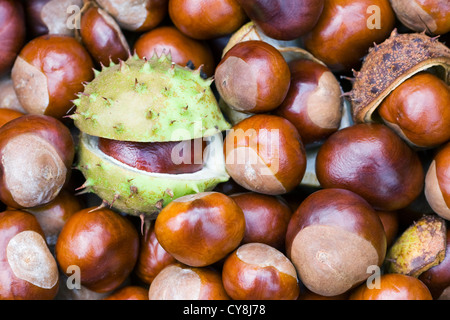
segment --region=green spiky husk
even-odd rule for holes
[[[201,174],[170,175],[166,174],[154,174],[146,173],[123,164],[102,153],[95,144],[95,139],[81,133],[78,154],[79,158],[77,167],[82,172],[86,179],[84,186],[86,191],[95,193],[111,206],[122,212],[132,215],[145,215],[149,217],[155,217],[163,207],[176,198],[189,194],[211,190],[219,183],[227,181],[229,177],[225,170],[220,165],[212,171],[205,171]]]
[[[117,65],[113,64],[97,73],[95,79],[86,85],[84,91],[74,102],[76,110],[72,116],[75,126],[82,132],[94,136],[123,141],[150,142],[174,141],[194,139],[212,135],[231,128],[230,124],[225,120],[214,95],[210,87],[212,79],[203,79],[200,75],[200,70],[194,70],[171,63],[171,57],[163,54],[159,56],[153,56],[149,61],[133,56]]]

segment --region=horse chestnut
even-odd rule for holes
[[[291,191],[301,183],[306,169],[306,153],[300,136],[294,125],[284,118],[273,115],[260,114],[251,116],[235,125],[227,134],[224,145],[225,163],[227,171],[233,179],[247,190],[270,195],[280,195]]]
[[[321,0],[241,0],[237,0],[251,20],[269,37],[279,40],[293,40],[302,36],[311,31],[318,21],[323,9],[324,5],[327,1]]]
[[[298,297],[300,290],[296,269],[290,260],[279,251],[268,245],[260,243],[249,243],[241,246],[226,258],[223,266],[222,275],[225,290],[233,300],[294,300]]]
[[[220,95],[227,104],[232,108],[239,111],[249,113],[264,113],[275,109],[282,103],[288,92],[290,84],[290,71],[287,63],[281,54],[276,48],[264,41],[251,40],[238,43],[227,52],[218,65],[215,72],[216,86]]]
[[[429,290],[424,283],[415,277],[399,274],[384,274],[379,278],[380,288],[370,288],[365,284],[360,286],[351,293],[349,300],[433,300]]]
[[[413,150],[393,131],[383,124],[369,124],[365,123],[351,126],[338,131],[329,137],[319,149],[316,161],[316,174],[321,186],[325,188],[342,188],[350,190],[360,195],[370,203],[377,210],[393,211],[406,207],[418,197],[423,188],[424,180],[424,174],[422,165],[417,153]]]
[[[47,245],[44,234],[36,218],[31,214],[23,211],[13,210],[6,210],[0,214],[0,232],[2,236],[0,240],[0,299],[5,300],[52,300],[56,296],[59,286],[59,277],[58,266]]]
[[[29,41],[21,51],[14,64],[11,75],[18,99],[27,113],[49,115],[58,118],[64,117],[73,105],[71,100],[75,99],[77,93],[83,91],[83,82],[91,81],[94,76],[92,59],[87,51],[74,37],[54,34],[52,35],[44,35]]]
[[[155,235],[162,247],[178,261],[190,266],[199,267],[207,266],[219,261],[227,255],[241,243],[245,232],[245,218],[241,208],[229,196],[216,192],[202,192],[197,194],[183,196],[174,200],[161,210],[155,222]]]
[[[169,13],[172,23],[182,32],[193,39],[206,40],[216,38],[230,34],[235,31],[246,21],[247,17],[241,6],[234,0],[169,0],[168,7]]]
[[[71,169],[74,158],[75,151],[73,138],[68,128],[55,118],[43,115],[24,115],[7,123],[0,128],[0,155],[2,160],[0,166],[2,174],[0,185],[0,200],[8,206],[15,208],[28,208],[45,205],[54,199],[67,183],[71,174]]]
[[[187,266],[180,263],[175,263],[164,268],[155,278],[150,286],[148,295],[150,300],[230,300],[223,286],[221,274],[216,270],[211,267],[204,267],[200,268]]]
[[[379,114],[385,123],[395,131],[410,144],[414,146],[428,148],[435,147],[450,140],[450,110],[443,106],[450,105],[450,87],[442,80],[433,74],[426,72],[422,72],[411,77],[403,82],[395,89],[390,94],[381,104],[378,109]]]
[[[139,239],[137,231],[132,223],[125,217],[107,208],[87,208],[73,214],[66,222],[58,237],[55,248],[56,259],[61,269],[70,275],[68,267],[74,265],[79,267],[81,285],[96,292],[105,292],[117,289],[132,272],[138,257],[139,247]]]
[[[2,49],[0,52],[0,76],[10,71],[18,54],[25,42],[26,30],[23,7],[21,2],[13,0],[0,0],[0,45]]]
[[[385,232],[381,220],[368,202],[355,193],[344,189],[328,188],[314,192],[304,200],[292,217],[289,223],[286,235],[286,253],[295,266],[299,275],[300,281],[312,292],[325,296],[334,296],[342,294],[359,285],[369,277],[368,266],[381,266],[385,258],[387,246]]]

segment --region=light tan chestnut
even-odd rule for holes
[[[296,270],[293,264],[286,256],[276,249],[268,245],[261,243],[249,243],[241,246],[226,258],[223,266],[222,277],[225,289],[231,298],[237,300],[293,300],[297,299],[300,291],[299,283]]]
[[[0,166],[2,173],[0,181],[0,199],[6,205],[15,208],[29,208],[47,204],[55,198],[68,181],[71,173],[71,168],[75,152],[73,138],[68,128],[55,118],[43,115],[24,115],[3,125],[0,130]]]
[[[286,235],[286,253],[295,266],[299,275],[300,280],[308,289],[317,294],[325,296],[334,296],[342,294],[357,286],[367,279],[372,273],[367,271],[369,267],[380,267],[384,260],[387,248],[385,231],[382,222],[373,208],[360,196],[350,191],[342,189],[331,188],[316,191],[305,199],[291,218]]]
[[[149,300],[230,300],[223,286],[221,275],[219,272],[211,267],[190,267],[177,262],[164,268],[155,278],[149,288]]]
[[[31,214],[23,211],[15,210],[6,210],[0,214],[0,232],[1,236],[0,241],[0,300],[52,300],[56,296],[59,286],[59,276],[57,264],[48,247],[44,237],[44,234],[36,218]]]

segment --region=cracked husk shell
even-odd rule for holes
[[[76,110],[72,116],[75,125],[80,131],[93,136],[123,141],[146,142],[157,142],[187,140],[210,136],[230,128],[229,123],[225,120],[210,86],[213,79],[203,79],[200,74],[200,69],[194,70],[172,63],[169,55],[164,54],[160,56],[154,55],[150,60],[139,59],[136,55],[118,64],[111,63],[109,67],[103,67],[101,72],[97,71],[95,79],[85,85],[85,89],[74,102]]]
[[[402,233],[401,235],[391,247],[386,256],[385,263],[387,273],[398,273],[416,277],[432,267],[441,263],[445,256],[447,240],[446,239],[446,225],[445,220],[435,215],[426,215],[420,219]]]
[[[225,119],[210,86],[213,79],[202,79],[200,69],[193,70],[172,63],[170,55],[163,54],[159,56],[155,55],[149,60],[139,59],[136,55],[118,64],[112,63],[96,73],[95,79],[85,85],[85,89],[74,102],[76,110],[71,117],[75,125],[80,131],[77,167],[83,174],[87,181],[78,189],[84,189],[81,193],[93,192],[103,200],[103,204],[128,214],[151,217],[155,217],[164,206],[174,199],[189,194],[212,190],[216,185],[229,179],[224,164],[222,131],[232,128]],[[98,146],[98,137],[122,141],[145,142],[160,142],[188,140],[201,138],[208,144],[202,170],[187,174],[162,174],[143,171],[127,165],[103,153]]]
[[[358,123],[367,122],[378,122],[375,110],[388,95],[403,82],[419,72],[426,70],[431,71],[448,84],[450,83],[450,49],[440,42],[436,38],[432,38],[422,33],[398,34],[395,29],[389,38],[381,44],[371,48],[363,63],[361,70],[355,73],[355,79],[350,95],[352,102],[353,115],[354,121]]]
[[[82,172],[86,179],[84,192],[93,192],[103,199],[105,204],[125,213],[138,216],[143,214],[154,219],[161,209],[173,200],[185,195],[206,191],[210,191],[218,184],[228,180],[230,176],[226,173],[222,150],[223,144],[221,133],[211,137],[206,156],[203,169],[194,173],[184,174],[165,174],[145,172],[126,165],[103,153],[98,147],[98,138],[82,133],[80,139],[78,156],[79,160],[77,167]]]

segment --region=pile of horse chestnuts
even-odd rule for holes
[[[0,300],[450,300],[450,65],[450,2],[443,0],[95,0],[0,0]]]

